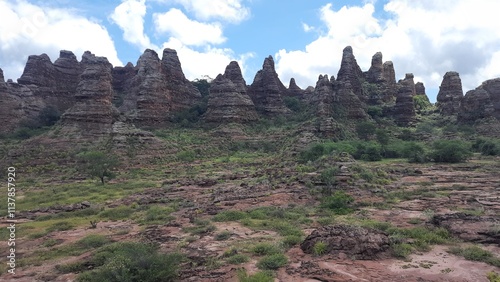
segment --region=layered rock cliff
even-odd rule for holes
[[[458,114],[461,106],[461,102],[463,98],[463,94],[462,85],[459,73],[450,71],[446,73],[443,78],[437,97],[437,101],[436,105],[441,115],[449,116]]]
[[[289,114],[291,112],[285,105],[282,98],[286,95],[287,89],[280,80],[275,70],[274,60],[271,55],[264,60],[262,69],[257,72],[253,81],[248,90],[248,94],[254,103],[259,113],[270,117]]]
[[[254,121],[259,118],[255,109],[255,105],[247,94],[247,88],[246,83],[242,75],[240,67],[236,61],[232,61],[226,68],[224,74],[219,74],[215,80],[211,84],[207,110],[204,119],[209,122],[245,122]]]

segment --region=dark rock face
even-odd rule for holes
[[[421,82],[417,82],[415,85],[416,96],[417,95],[421,95],[426,96],[426,90],[424,84]]]
[[[21,78],[17,79],[19,84],[28,86],[33,92],[35,96],[40,97],[45,104],[55,106],[61,112],[63,112],[75,103],[74,96],[79,81],[79,77],[83,70],[75,55],[69,51],[62,50],[59,57],[53,64],[50,59],[46,54],[29,56],[28,60]]]
[[[383,63],[382,61],[383,57],[381,52],[378,52],[372,57],[371,66],[366,75],[367,82],[368,81],[373,83],[385,81],[384,72],[384,68]]]
[[[337,75],[337,81],[344,82],[349,82],[349,83],[354,94],[362,99],[363,99],[364,95],[361,80],[364,76],[363,73],[356,60],[351,46],[348,46],[344,48],[342,57],[341,66]]]
[[[305,94],[305,91],[300,88],[296,83],[295,79],[293,78],[291,78],[289,84],[288,90],[286,93],[287,96],[294,97],[301,99],[303,99]]]
[[[292,113],[283,103],[283,96],[286,96],[287,89],[280,80],[276,72],[273,58],[270,56],[264,60],[263,68],[257,72],[253,82],[249,88],[248,93],[259,112],[267,116],[277,116]]]
[[[396,103],[393,109],[393,116],[397,124],[401,126],[407,126],[414,122],[416,118],[416,114],[415,109],[413,97],[414,97],[415,89],[413,82],[413,79],[407,80],[400,83],[396,99]]]
[[[113,77],[117,80],[114,81],[113,87],[118,94],[118,100],[123,100],[119,107],[120,111],[123,113],[135,123],[139,125],[155,127],[161,126],[166,124],[171,116],[176,112],[192,107],[201,100],[201,95],[197,88],[185,78],[176,51],[171,49],[165,49],[161,61],[158,55],[154,50],[147,49],[140,57],[135,68],[131,64],[121,68],[115,68]]]
[[[224,75],[219,74],[215,80],[211,84],[207,110],[204,119],[209,122],[243,122],[254,121],[258,119],[257,113],[255,109],[255,106],[250,98],[247,94],[247,90],[246,83],[242,75],[241,70],[237,62],[233,61],[227,66]]]
[[[21,121],[30,118],[35,117],[45,105],[39,98],[34,96],[30,88],[26,86],[10,82],[6,83],[0,80],[0,133],[12,133],[18,126]]]
[[[0,82],[1,84],[5,83],[4,74],[2,69],[0,67]]]
[[[349,81],[337,81],[334,83],[335,99],[335,108],[337,116],[346,118],[349,120],[363,120],[368,118],[365,109],[366,105],[355,93],[355,91]]]
[[[326,251],[331,254],[338,254],[343,253],[350,257],[354,257],[357,259],[370,260],[377,259],[381,254],[389,249],[389,238],[386,233],[373,229],[349,225],[339,224],[340,225],[326,226],[313,231],[303,242],[301,245],[301,249],[306,253],[313,253],[313,248],[317,242],[323,242],[327,244]]]
[[[90,136],[106,134],[111,132],[112,124],[117,118],[118,112],[111,103],[113,97],[112,82],[112,66],[105,57],[96,57],[88,51],[83,54],[81,63],[84,67],[83,73],[81,74],[75,97],[76,101],[75,105],[65,112],[62,118],[62,125],[71,131],[75,128],[81,134]]]
[[[437,103],[436,105],[441,115],[449,116],[457,114],[460,108],[461,102],[463,98],[463,94],[462,85],[459,73],[455,72],[447,72],[444,76],[437,97]]]
[[[500,234],[490,227],[500,224],[500,217],[488,216],[477,216],[461,213],[451,214],[437,215],[432,218],[431,223],[438,227],[442,227],[448,230],[452,234],[463,240],[484,244],[500,244]]]
[[[458,116],[459,121],[468,123],[476,121],[480,119],[489,118],[494,118],[498,121],[500,121],[500,78],[495,78],[497,79],[488,80],[482,83],[483,84],[474,90],[468,91],[462,99]]]

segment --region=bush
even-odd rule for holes
[[[350,208],[350,204],[354,202],[354,198],[348,194],[342,191],[336,191],[333,195],[328,197],[324,197],[321,201],[321,203],[320,207],[323,208],[329,209],[333,211],[337,214],[341,215],[350,213],[353,210]]]
[[[284,266],[288,263],[288,261],[287,257],[283,254],[272,254],[274,255],[269,255],[264,257],[260,260],[258,261],[257,266],[259,269],[270,270],[276,270]]]
[[[415,142],[407,142],[403,147],[403,148],[401,156],[407,158],[409,162],[416,163],[422,163],[426,162],[427,159],[425,150],[423,145],[420,144]]]
[[[120,242],[105,246],[96,252],[92,257],[89,264],[95,266],[94,270],[82,273],[78,276],[77,281],[82,282],[104,281],[113,282],[167,282],[174,281],[178,276],[178,265],[182,260],[182,256],[178,254],[159,254],[154,246],[142,243],[130,242]]]
[[[447,251],[453,254],[462,256],[467,260],[484,262],[497,267],[500,267],[500,258],[494,256],[490,251],[484,250],[477,246],[470,246],[465,248],[457,247],[452,247]]]
[[[356,131],[358,135],[359,138],[364,140],[368,140],[374,135],[376,131],[376,127],[374,123],[370,122],[361,122],[356,125]]]
[[[462,141],[458,140],[440,140],[433,143],[433,150],[429,156],[436,162],[453,163],[463,162],[467,160],[472,154],[470,150],[470,146],[466,143]]]
[[[473,143],[472,148],[474,151],[479,152],[483,155],[488,156],[493,156],[500,155],[500,142],[492,140],[492,139],[479,138]]]
[[[242,211],[230,210],[226,210],[228,211],[223,211],[219,213],[213,217],[213,221],[219,222],[236,221],[243,219],[248,217],[248,214]]]
[[[281,249],[276,246],[276,245],[268,243],[260,243],[256,245],[250,250],[255,254],[261,256],[268,255],[277,254],[281,253]]]
[[[61,114],[57,108],[53,106],[49,105],[49,106],[44,107],[40,112],[38,116],[39,123],[43,126],[51,126],[55,124],[60,118]]]
[[[99,178],[102,184],[106,183],[105,182],[105,178],[110,179],[114,178],[116,174],[112,171],[119,166],[119,162],[118,157],[108,152],[108,153],[97,151],[89,151],[87,152],[82,152],[77,155],[80,161],[80,170],[84,173],[88,174],[90,177],[94,177]]]
[[[361,142],[356,144],[356,151],[353,155],[355,159],[359,159],[369,161],[378,161],[382,159],[382,150],[380,145],[374,142]]]
[[[297,98],[296,97],[292,97],[286,96],[283,101],[286,107],[287,107],[294,112],[298,112],[302,110],[303,105],[301,105],[301,101]]]
[[[313,254],[317,256],[320,256],[327,253],[327,250],[328,244],[324,242],[320,241],[319,241],[315,243],[312,250]]]
[[[287,235],[289,236],[285,236],[285,237],[283,240],[283,245],[287,248],[289,248],[298,244],[302,242],[303,240],[301,236],[293,235]]]

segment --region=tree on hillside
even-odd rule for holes
[[[115,177],[115,175],[113,172],[114,169],[119,166],[119,161],[117,157],[109,153],[105,153],[100,151],[89,151],[78,154],[79,162],[80,160],[80,170],[84,173],[88,175],[93,178],[95,177],[99,178],[102,184],[105,185],[105,179],[111,179]]]

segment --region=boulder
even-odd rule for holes
[[[460,108],[463,97],[462,83],[458,72],[447,72],[444,76],[437,97],[437,101],[436,105],[441,115],[449,116],[457,114]]]
[[[241,69],[236,61],[233,61],[227,66],[224,75],[219,74],[215,80],[211,83],[207,109],[204,119],[209,122],[214,122],[218,123],[225,122],[245,122],[254,121],[258,119],[257,113],[255,109],[255,106],[246,91],[246,83],[241,73]]]
[[[305,253],[314,254],[314,247],[318,242],[322,242],[326,244],[326,253],[339,256],[342,253],[352,258],[364,260],[373,260],[379,258],[381,254],[388,250],[390,245],[389,237],[386,233],[375,229],[343,224],[339,224],[331,226],[327,226],[314,230],[301,244],[301,248]]]
[[[258,71],[254,78],[253,82],[248,89],[248,94],[254,103],[258,111],[263,114],[270,117],[289,114],[292,112],[284,105],[283,98],[287,92],[286,88],[280,80],[275,70],[275,64],[272,56],[268,56],[264,61],[262,69]]]

